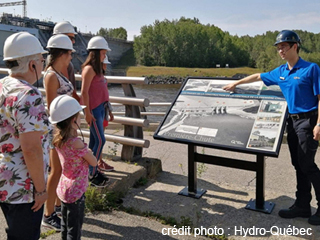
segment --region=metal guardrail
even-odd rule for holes
[[[146,111],[142,111],[140,112],[141,116],[163,116],[167,113],[165,112]],[[167,107],[171,106],[171,103],[169,102],[165,102],[151,103],[151,101],[148,107]],[[123,111],[115,112],[114,110],[113,114],[116,115],[125,115],[125,112]],[[111,105],[116,107],[117,106],[123,106],[123,104],[117,103],[111,103]]]
[[[121,159],[128,161],[132,161],[141,158],[142,154],[143,148],[148,148],[150,144],[150,140],[143,139],[143,127],[148,127],[150,122],[146,119],[141,118],[142,115],[140,109],[144,109],[151,104],[150,103],[149,99],[141,99],[134,97],[136,96],[132,84],[148,84],[148,79],[143,77],[128,77],[106,76],[109,83],[114,83],[121,84],[124,91],[125,97],[116,97],[110,96],[110,102],[113,104],[120,104],[126,107],[125,108],[124,117],[116,115],[113,122],[123,124],[124,128],[124,136],[117,135],[105,134],[105,140],[122,144]],[[8,74],[8,69],[4,68],[0,68],[0,74]],[[85,129],[81,129],[84,135],[84,136],[88,137],[90,132]],[[81,75],[75,73],[75,77],[77,81],[81,81]],[[42,88],[38,89],[45,95],[45,90]],[[81,118],[84,118],[83,113]],[[43,77],[44,72],[42,72]]]

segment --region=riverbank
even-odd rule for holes
[[[152,76],[142,76],[148,78],[148,83],[151,84],[182,84],[185,79],[189,77],[188,76],[184,77],[176,76],[162,76],[164,75],[159,76],[155,76],[151,75]],[[249,75],[247,74],[242,73],[238,73],[232,76],[231,77],[239,79],[240,78],[242,78]],[[216,77],[227,78],[227,76],[214,76]]]
[[[153,76],[144,76],[148,78],[148,84],[182,84],[185,78],[181,77],[173,76],[155,76],[151,75]]]
[[[243,74],[248,75],[261,72],[260,69],[245,67],[239,68],[189,68],[167,67],[155,66],[151,67],[141,66],[131,66],[126,69],[127,76],[136,77],[142,77],[144,76],[149,78],[149,80],[157,82],[156,80],[157,78],[168,79],[168,81],[172,80],[174,82],[181,82],[181,79],[184,79],[189,76],[198,77],[231,77],[237,74]]]
[[[147,77],[150,84],[181,84],[186,78],[190,76],[195,77],[232,77],[241,78],[248,75],[261,72],[260,69],[246,67],[238,68],[190,68],[168,67],[154,66],[150,67],[142,66],[131,66],[126,69],[126,75],[130,77]]]

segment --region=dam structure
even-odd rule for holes
[[[4,42],[8,36],[16,32],[25,31],[30,33],[37,37],[44,48],[46,47],[48,40],[52,35],[53,29],[56,23],[51,21],[48,21],[25,17],[18,16],[13,16],[12,14],[4,13],[0,17],[0,67],[5,67],[3,60],[3,48]],[[108,52],[108,58],[111,63],[108,67],[107,74],[105,75],[116,75],[125,76],[125,70],[114,70],[113,68],[117,65],[120,60],[129,50],[133,49],[133,41],[122,40],[122,39],[107,38],[108,43],[112,51]],[[89,52],[86,49],[88,41],[95,35],[88,33],[82,33],[74,26],[76,33],[77,31],[76,40],[74,46],[73,46],[76,51],[73,55],[72,63],[74,64],[75,73],[81,73],[81,65],[85,60]]]

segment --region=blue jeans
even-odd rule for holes
[[[311,192],[312,186],[314,187],[315,193],[316,198],[318,203],[318,208],[320,208],[320,171],[315,162],[315,157],[319,142],[313,139],[313,129],[317,122],[317,116],[312,116],[312,117],[305,119],[292,120],[291,118],[288,119],[288,123],[287,127],[288,133],[287,137],[292,163],[296,171],[297,186],[296,195],[296,200],[295,205],[302,208],[310,208],[310,202],[312,197]]]
[[[96,158],[99,159],[103,149],[103,147],[105,143],[104,131],[103,122],[105,114],[105,112],[104,103],[103,103],[99,105],[99,106],[92,110],[92,114],[96,120],[92,122],[91,126],[90,127],[90,134],[89,147],[92,151]],[[94,176],[97,170],[97,166],[95,167],[89,166],[89,168],[90,176]]]
[[[64,240],[80,240],[81,238],[81,231],[83,223],[84,218],[85,200],[85,195],[81,195],[83,196],[75,202],[73,203],[67,203],[61,202],[61,211],[62,215],[61,224],[61,239]]]
[[[38,240],[40,237],[41,222],[43,215],[43,207],[36,212],[32,212],[31,208],[34,204],[34,202],[30,203],[20,204],[14,204],[0,203],[1,208],[5,217],[8,227],[6,228],[7,238],[9,240],[26,240],[24,239],[33,240]]]

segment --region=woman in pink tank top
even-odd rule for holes
[[[105,105],[109,100],[109,95],[108,90],[103,74],[102,67],[102,63],[107,53],[110,49],[106,40],[100,36],[92,37],[88,43],[87,51],[89,49],[89,54],[82,66],[82,79],[81,96],[83,103],[86,107],[85,112],[85,117],[86,121],[90,127],[90,136],[89,147],[97,159],[99,159],[105,142],[103,123],[105,116]],[[109,179],[97,169],[98,167],[89,166],[90,180],[91,184],[98,187],[104,187]],[[111,122],[113,119],[113,114],[109,111]]]

